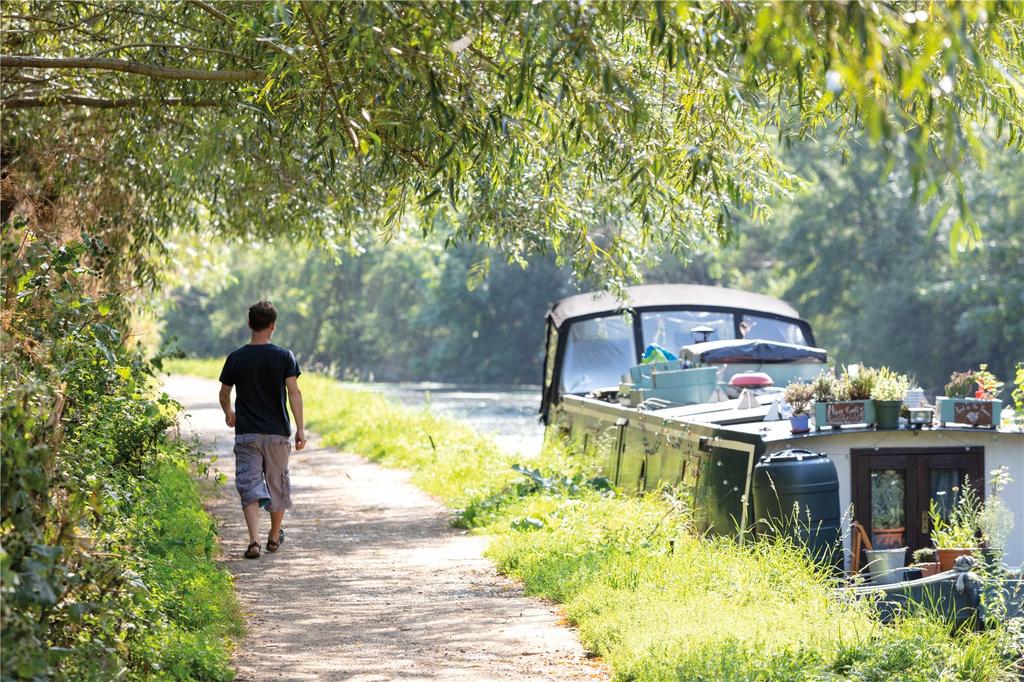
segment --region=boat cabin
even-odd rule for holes
[[[573,296],[553,304],[547,315],[547,340],[542,409],[545,423],[570,435],[580,446],[595,449],[605,463],[605,474],[622,490],[641,492],[674,485],[689,503],[702,530],[725,534],[747,532],[755,522],[751,493],[754,466],[765,455],[798,448],[825,455],[835,465],[847,568],[852,560],[852,521],[858,521],[879,547],[931,548],[928,510],[933,500],[944,513],[967,482],[984,498],[993,494],[992,470],[1003,469],[1013,481],[1001,496],[1012,517],[1013,529],[1005,548],[1005,560],[1011,567],[1024,565],[1024,432],[998,426],[978,427],[929,423],[883,430],[864,424],[810,429],[807,433],[794,433],[788,419],[779,419],[780,393],[791,380],[809,381],[827,366],[825,351],[815,347],[811,327],[790,304],[765,296],[727,289],[692,285],[660,285],[630,288],[625,305],[607,294]],[[675,363],[640,364],[644,349],[653,342],[679,356]]]
[[[557,405],[563,395],[585,395],[593,391],[618,386],[622,375],[640,362],[643,351],[650,343],[674,350],[694,343],[754,339],[808,347],[814,347],[814,337],[810,326],[790,304],[768,296],[727,288],[685,284],[664,284],[630,287],[625,302],[605,292],[574,295],[553,303],[546,316],[546,350],[541,414],[546,424],[552,408]]]

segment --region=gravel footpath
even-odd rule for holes
[[[562,623],[555,607],[525,596],[515,583],[497,574],[494,565],[482,555],[488,540],[451,528],[447,509],[408,482],[409,473],[373,465],[361,457],[321,447],[315,436],[305,450],[293,453],[290,465],[294,507],[285,517],[286,541],[277,555],[265,552],[269,518],[264,516],[261,536],[264,552],[259,560],[245,560],[246,529],[233,485],[232,431],[225,426],[217,400],[219,382],[176,375],[167,379],[164,389],[192,415],[182,426],[182,436],[195,435],[218,459],[215,465],[229,480],[208,504],[220,527],[224,565],[232,572],[249,631],[234,658],[239,680],[604,680],[608,673],[600,663],[587,659],[574,631]]]

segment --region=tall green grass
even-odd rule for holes
[[[943,623],[918,614],[883,627],[867,603],[841,599],[834,590],[831,577],[812,564],[803,553],[782,543],[764,541],[743,547],[728,539],[703,538],[692,531],[686,511],[670,498],[654,495],[641,498],[618,496],[585,484],[596,468],[588,457],[566,453],[551,445],[529,465],[545,472],[533,480],[510,469],[519,460],[458,422],[391,403],[377,393],[352,388],[315,374],[301,378],[309,428],[322,434],[328,444],[346,448],[385,464],[410,469],[415,483],[461,512],[460,521],[494,537],[488,552],[502,572],[522,580],[528,593],[560,602],[589,650],[605,658],[619,680],[985,680],[1010,679],[1015,652],[1010,636],[1002,630],[952,635]],[[176,361],[171,370],[216,378],[219,361]]]
[[[152,619],[148,632],[140,637],[135,655],[150,660],[148,678],[183,680],[230,680],[235,677],[230,662],[230,642],[244,633],[243,621],[236,601],[233,582],[229,573],[215,564],[216,525],[203,508],[197,484],[183,463],[166,463],[160,467],[132,523],[136,528],[134,535],[140,549],[141,567],[139,572],[151,606],[161,617]]]

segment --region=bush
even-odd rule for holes
[[[140,353],[127,350],[115,325],[126,316],[120,296],[92,294],[100,279],[86,266],[103,255],[102,246],[86,237],[75,243],[56,245],[22,234],[5,233],[2,336],[5,352],[0,399],[3,453],[0,507],[3,679],[40,679],[109,680],[117,677],[222,680],[233,677],[228,660],[229,637],[241,630],[229,576],[213,564],[214,527],[202,508],[188,468],[199,463],[197,452],[166,437],[179,407],[165,395],[154,395],[153,369]]]

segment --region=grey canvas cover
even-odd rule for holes
[[[824,349],[775,341],[738,339],[713,341],[683,346],[682,357],[689,360],[709,364],[760,363],[818,362],[825,363],[827,359],[827,353]]]

